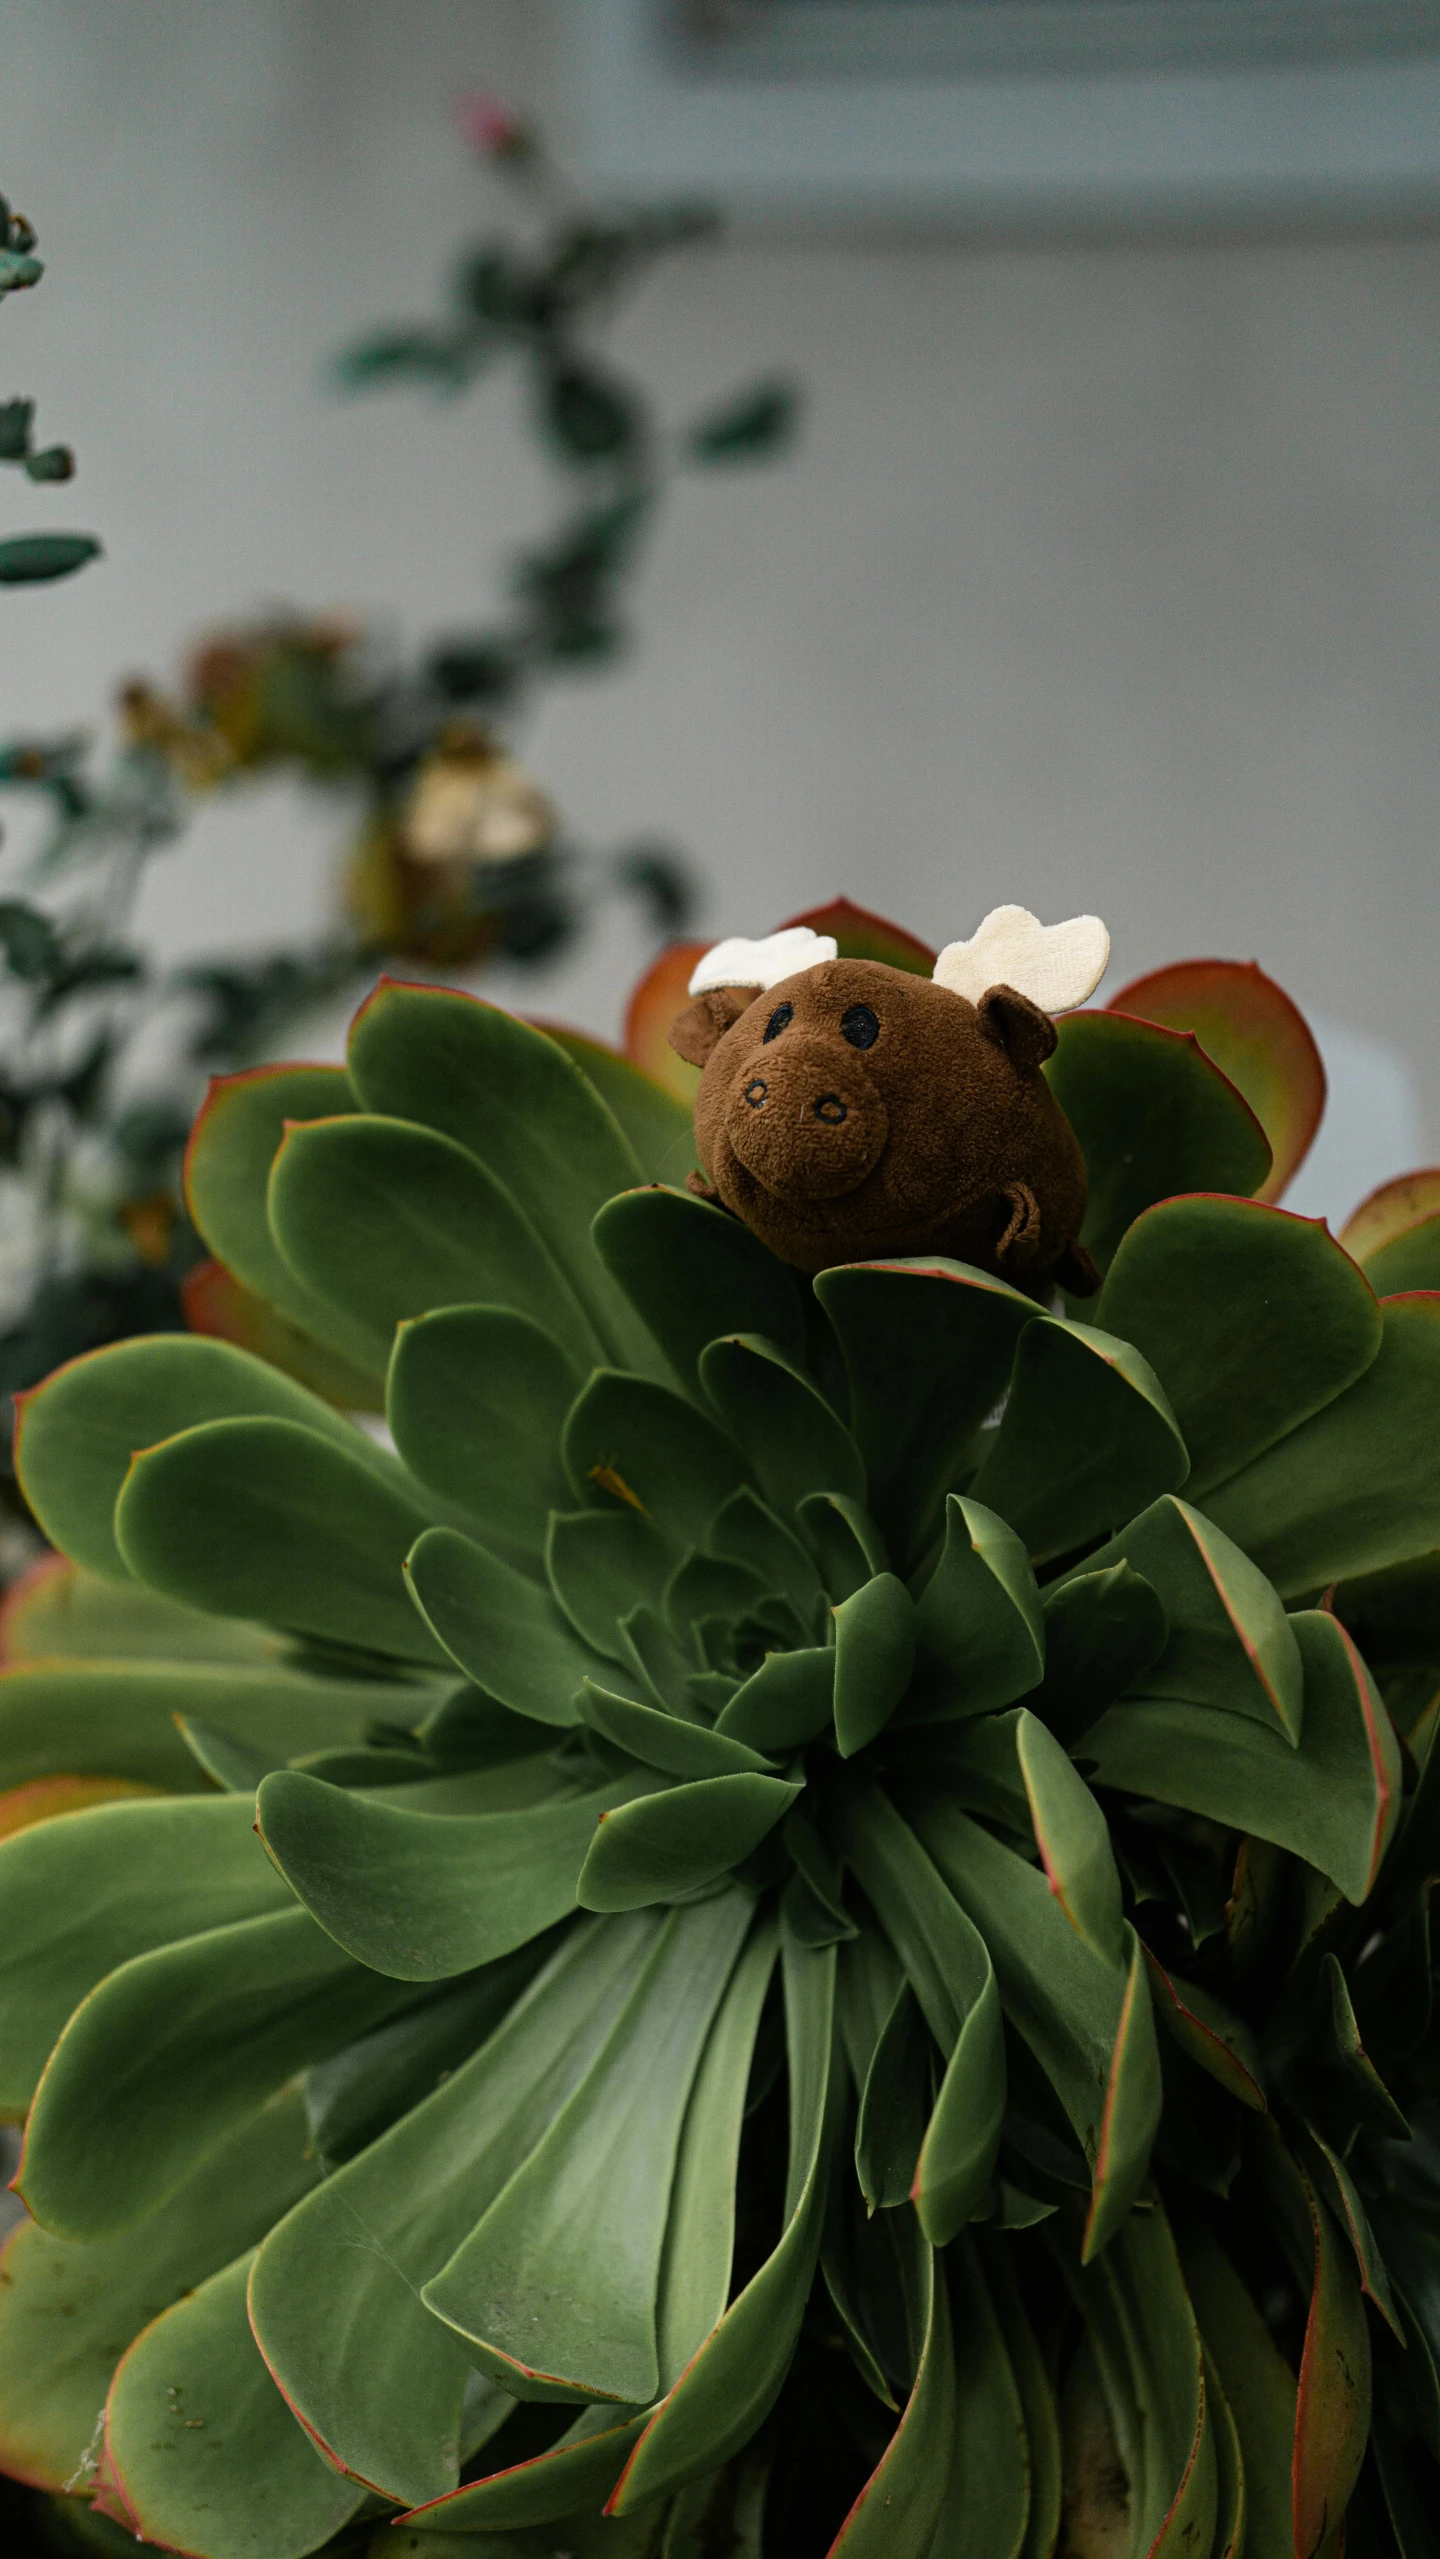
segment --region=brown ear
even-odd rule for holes
[[[669,1045],[687,1062],[703,1068],[719,1041],[754,1001],[758,989],[732,987],[709,991],[697,997],[673,1022],[668,1033]]]
[[[1020,1073],[1032,1073],[1056,1050],[1057,1034],[1053,1021],[1028,997],[1005,985],[989,988],[977,1008],[982,1031],[1004,1050]]]

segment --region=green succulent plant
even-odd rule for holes
[[[1440,1218],[1402,1217],[1407,1294],[1383,1298],[1327,1230],[1255,1199],[1305,1140],[1304,1044],[1234,971],[1201,1043],[1134,1010],[1070,1016],[1052,1070],[1087,1156],[1101,1295],[1076,1317],[944,1259],[843,1267],[806,1282],[681,1184],[692,1153],[685,1109],[612,1053],[436,988],[385,985],[356,1018],[346,1066],[269,1068],[216,1086],[190,1147],[190,1207],[211,1249],[270,1315],[271,1363],[216,1339],[149,1336],[74,1361],[25,1400],[18,1458],[30,1503],[68,1563],[12,1603],[0,1711],[0,1815],[50,1812],[0,1844],[0,2105],[26,2128],[18,2184],[29,2210],[0,2267],[0,2459],[14,2477],[91,2501],[89,2528],[222,2559],[295,2559],[317,2549],[623,2558],[1069,2559],[1431,2559],[1440,2447],[1440,2100],[1426,1907],[1440,1856],[1440,1293]],[[394,1448],[341,1407],[385,1413]]]

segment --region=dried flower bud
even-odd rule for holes
[[[412,860],[425,864],[505,862],[541,851],[554,835],[557,817],[550,801],[520,765],[493,744],[479,727],[468,727],[443,739],[421,765],[402,823],[405,850]]]

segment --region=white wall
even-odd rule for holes
[[[1440,782],[1440,238],[1374,237],[1098,247],[736,245],[660,280],[624,325],[620,343],[676,410],[748,373],[793,364],[814,396],[804,453],[785,471],[687,487],[662,530],[641,600],[642,649],[624,674],[552,694],[525,752],[585,832],[676,834],[709,871],[714,925],[752,931],[837,888],[948,938],[1000,898],[1109,916],[1122,975],[1195,950],[1259,957],[1305,1003],[1407,1051],[1440,1145],[1436,858]],[[0,389],[36,392],[44,433],[76,442],[83,471],[69,491],[0,484],[2,521],[93,524],[108,558],[65,588],[5,597],[0,728],[97,718],[118,673],[163,669],[204,621],[278,597],[390,616],[408,636],[473,618],[507,546],[545,516],[546,492],[505,393],[438,408],[404,397],[340,405],[321,390],[321,358],[358,325],[425,309],[452,245],[481,214],[482,186],[445,127],[449,96],[479,79],[556,113],[548,0],[0,0],[0,183],[37,221],[51,269],[39,293],[0,310]],[[321,908],[338,815],[273,793],[213,814],[156,875],[148,913],[166,944],[270,933]],[[608,1028],[634,948],[614,932],[542,999]]]

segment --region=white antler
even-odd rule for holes
[[[753,987],[763,990],[800,971],[836,959],[839,949],[833,937],[818,935],[808,927],[794,926],[757,941],[734,936],[718,943],[706,953],[689,979],[688,992],[692,997],[727,987]]]
[[[953,942],[942,951],[932,971],[935,981],[977,1005],[990,988],[1004,984],[1029,997],[1045,1013],[1056,1015],[1084,1002],[1098,984],[1108,963],[1110,944],[1107,930],[1101,919],[1087,914],[1047,928],[1024,907],[1008,905],[992,909],[969,940]]]

